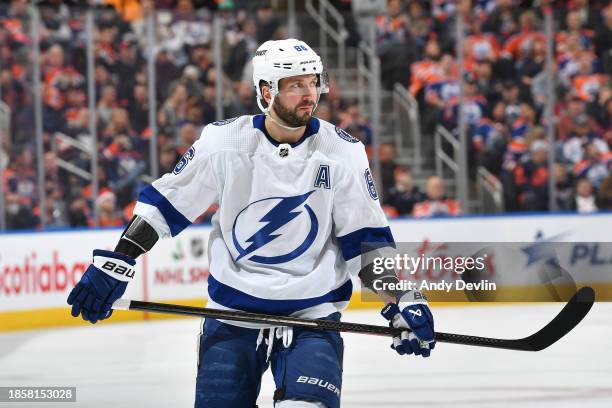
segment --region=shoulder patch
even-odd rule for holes
[[[369,168],[367,168],[364,173],[365,183],[366,181],[366,186],[370,195],[373,200],[378,200],[378,195],[373,178],[371,172]]]
[[[351,143],[358,143],[359,141],[360,140],[352,136],[348,133],[342,129],[336,126],[335,129],[335,130],[339,137]]]
[[[192,145],[189,149],[183,156],[176,165],[173,171],[173,174],[178,175],[187,165],[193,158],[195,154],[195,150],[193,146]]]
[[[212,122],[212,125],[216,126],[220,126],[228,124],[236,120],[239,117],[232,117],[234,118],[230,118],[218,121]]]

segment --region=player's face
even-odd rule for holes
[[[273,109],[277,116],[288,125],[294,127],[305,126],[311,118],[313,114],[313,110],[317,101],[318,96],[317,77],[313,74],[286,78],[282,79],[279,84],[279,92],[273,104]]]

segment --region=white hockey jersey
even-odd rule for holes
[[[294,144],[280,144],[269,136],[264,126],[265,115],[235,117],[205,126],[200,137],[179,162],[172,173],[164,175],[142,191],[133,213],[147,219],[161,237],[175,236],[188,226],[212,204],[218,202],[219,208],[212,220],[213,229],[209,241],[210,274],[208,282],[209,307],[252,312],[319,318],[344,309],[352,294],[351,274],[359,272],[362,241],[393,245],[393,238],[385,216],[380,206],[363,144],[338,127],[312,117],[302,138]]]

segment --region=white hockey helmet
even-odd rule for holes
[[[263,99],[259,82],[264,81],[269,85],[273,100],[278,95],[280,79],[307,74],[316,74],[318,78],[318,95],[329,92],[328,76],[323,69],[323,65],[318,54],[311,49],[305,42],[295,39],[284,39],[286,40],[267,41],[258,48],[252,61],[253,65],[253,83],[256,89],[257,103],[260,109],[266,114],[267,109],[262,106]]]

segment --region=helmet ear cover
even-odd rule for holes
[[[257,98],[261,100],[261,103],[265,109],[266,108],[268,107],[268,104],[265,99],[263,95],[262,86],[266,86],[271,89],[270,90],[271,95],[272,93],[271,87],[272,88],[268,82],[263,79],[259,81],[259,92],[256,92],[256,96]],[[261,97],[257,96],[257,95],[261,95]]]

